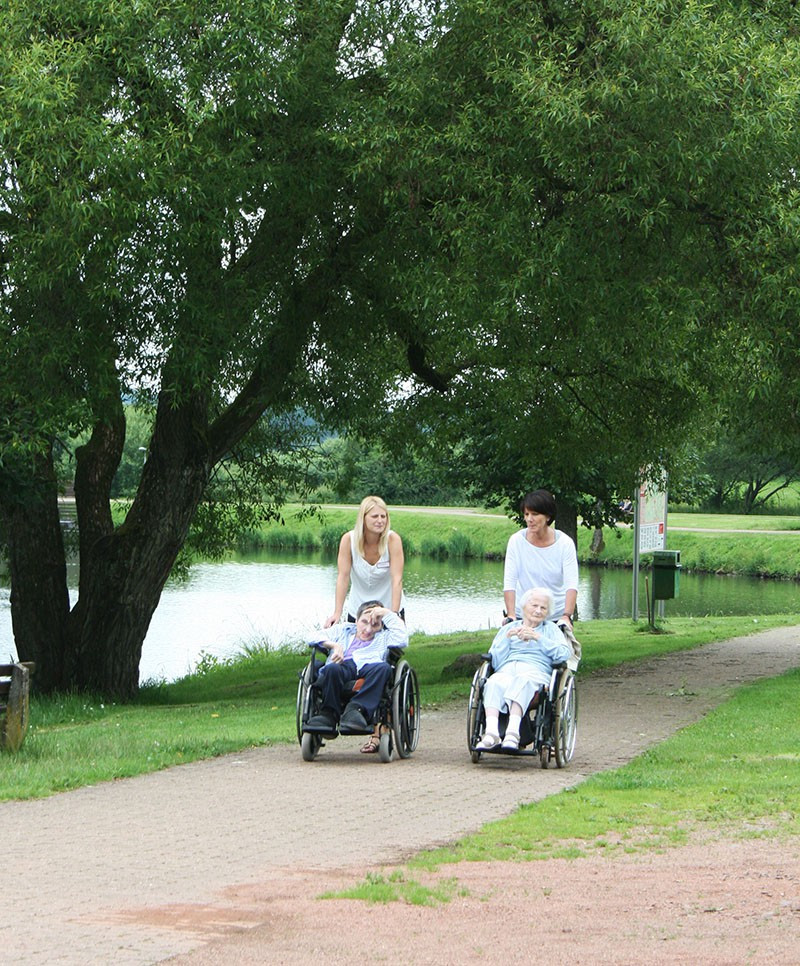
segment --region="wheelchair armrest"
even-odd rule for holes
[[[554,665],[554,669],[559,670],[564,670],[568,669],[574,673],[577,671],[579,662],[576,658],[572,657],[567,660]]]
[[[404,654],[406,649],[398,647],[389,647],[387,653],[387,662],[395,666],[397,663]]]
[[[320,654],[327,657],[329,653],[329,650],[321,644],[317,642],[309,643],[308,646],[311,650]]]

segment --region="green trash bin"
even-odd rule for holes
[[[653,600],[664,600],[678,597],[679,591],[679,576],[681,567],[680,560],[680,551],[661,550],[653,552],[652,568],[653,586]]]

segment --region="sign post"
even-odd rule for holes
[[[634,501],[634,539],[633,564],[632,619],[638,621],[639,577],[640,554],[666,549],[667,523],[667,482],[665,473],[659,483],[640,483]]]

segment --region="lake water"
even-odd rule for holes
[[[307,634],[324,621],[332,609],[336,576],[335,559],[320,554],[284,553],[269,551],[219,563],[201,563],[192,568],[187,582],[167,585],[143,646],[141,679],[176,679],[192,670],[203,653],[222,659],[240,652],[243,647],[266,643],[270,646],[301,644]],[[502,617],[502,562],[442,560],[414,557],[407,559],[404,579],[409,630],[436,633],[497,627]],[[800,613],[800,583],[743,578],[681,574],[679,598],[665,603],[667,616],[722,614],[743,616],[772,613]],[[583,567],[578,600],[581,619],[631,617],[632,575],[630,571]],[[0,662],[15,658],[7,585],[0,575]],[[646,619],[643,574],[640,583],[640,618]]]

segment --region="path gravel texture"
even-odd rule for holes
[[[579,732],[575,757],[568,768],[542,770],[535,759],[488,756],[475,766],[466,751],[466,707],[424,714],[419,748],[411,758],[386,764],[359,754],[359,738],[340,738],[324,747],[315,763],[302,762],[298,745],[263,748],[32,801],[0,803],[6,872],[0,924],[6,961],[32,964],[153,964],[176,956],[178,962],[304,962],[321,957],[326,962],[350,961],[314,939],[313,918],[294,933],[286,902],[278,922],[276,900],[292,896],[325,906],[312,897],[375,868],[399,862],[416,850],[450,842],[516,807],[578,783],[595,771],[617,767],[721,702],[741,684],[800,666],[800,628],[768,631],[579,678]],[[406,963],[500,961],[428,943],[429,953],[406,951]],[[363,831],[354,830],[346,815],[367,815]],[[397,958],[387,946],[386,961]],[[345,934],[337,942],[346,950]]]

